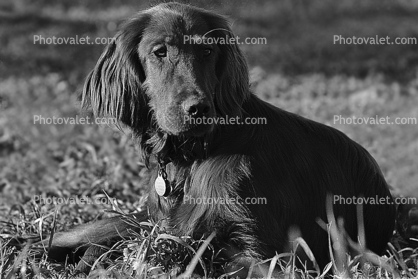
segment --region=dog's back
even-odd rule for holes
[[[326,232],[316,223],[317,218],[327,221],[325,206],[327,194],[332,195],[334,215],[343,217],[347,231],[352,239],[357,240],[358,229],[357,208],[361,203],[363,209],[367,248],[379,254],[383,252],[394,229],[395,208],[389,188],[376,162],[365,149],[341,132],[333,128],[282,110],[253,97],[244,110],[252,117],[265,117],[267,124],[237,129],[236,137],[245,141],[245,135],[252,135],[252,139],[247,141],[248,145],[242,147],[252,159],[253,190],[256,196],[265,196],[269,202],[265,205],[250,205],[251,210],[259,211],[256,215],[266,220],[257,222],[265,225],[266,229],[259,229],[261,233],[266,234],[262,239],[270,240],[265,247],[273,253],[272,247],[282,247],[290,226],[297,225],[301,230],[302,234],[320,261],[322,266],[329,261],[328,237]],[[237,131],[250,128],[241,135]],[[267,229],[275,226],[276,230]],[[255,147],[250,146],[257,143]]]

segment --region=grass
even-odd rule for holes
[[[158,224],[150,221],[139,223],[129,215],[124,214],[118,207],[114,205],[116,212],[129,222],[134,222],[143,229],[140,233],[132,234],[131,238],[122,240],[114,245],[98,259],[93,264],[88,278],[188,278],[217,278],[223,265],[216,256],[217,252],[213,249],[210,242],[216,234],[212,233],[207,239],[194,240],[189,237],[178,237],[168,234],[160,228]],[[418,249],[407,248],[397,251],[390,243],[388,255],[380,257],[374,254],[347,237],[342,220],[335,220],[331,209],[329,210],[328,223],[320,222],[324,229],[329,232],[329,249],[332,261],[322,271],[317,267],[314,256],[309,247],[300,236],[297,231],[290,232],[290,238],[293,243],[292,250],[261,262],[254,261],[249,268],[248,278],[314,278],[327,278],[328,272],[332,271],[335,278],[411,278],[417,276],[416,263],[416,254]],[[86,278],[84,274],[79,273],[72,264],[54,264],[46,260],[45,254],[41,259],[35,254],[39,250],[29,250],[28,243],[18,252],[11,247],[11,243],[4,243],[0,247],[0,263],[3,268],[5,278],[48,278]],[[302,249],[307,253],[313,264],[310,268],[301,266],[294,252]],[[364,243],[364,233],[360,228],[359,233],[359,240]],[[196,274],[194,270],[198,270],[204,276]],[[186,267],[186,263],[192,260]],[[403,257],[408,254],[408,258]],[[233,277],[233,273],[228,274]]]
[[[34,274],[46,274],[44,278],[67,278],[74,272],[74,267],[54,264],[43,258],[35,258],[32,250],[22,250],[10,246],[11,239],[25,239],[29,236],[49,235],[52,226],[57,230],[64,230],[74,225],[114,215],[106,210],[119,208],[121,212],[132,212],[139,209],[150,175],[139,161],[128,131],[122,133],[112,127],[93,125],[48,125],[34,124],[34,116],[53,117],[75,117],[80,114],[77,96],[86,75],[91,70],[103,47],[99,45],[33,45],[33,35],[110,37],[114,35],[120,22],[137,10],[148,6],[148,1],[76,1],[64,0],[56,2],[3,1],[0,5],[0,97],[0,232],[0,278],[29,278]],[[243,37],[267,37],[267,45],[242,45],[250,65],[253,91],[259,96],[280,107],[326,124],[336,127],[367,148],[380,165],[395,195],[416,195],[418,141],[418,125],[344,125],[334,121],[334,116],[353,117],[418,117],[417,45],[360,46],[348,45],[334,45],[331,40],[336,33],[345,36],[366,36],[417,37],[418,6],[409,1],[302,1],[229,1],[196,1],[197,5],[218,11],[231,17],[235,33]],[[391,278],[416,275],[416,251],[412,248],[406,248],[394,241],[395,248],[384,260],[392,268],[390,272],[375,264],[357,265],[357,259],[343,258],[347,274]],[[144,245],[149,243],[150,239],[126,240],[115,248],[123,253],[119,259],[102,259],[101,264],[108,262],[107,271],[100,269],[95,273],[111,272],[115,278],[128,278],[165,271],[143,263]],[[167,249],[173,246],[192,258],[203,240],[180,239],[162,239]],[[285,260],[281,256],[264,263],[264,268],[273,261],[290,277],[296,268],[293,258]],[[87,198],[93,202],[85,203],[73,202],[50,204],[39,201],[54,197],[64,199]],[[153,240],[163,234],[154,223]],[[112,203],[108,202],[103,190],[112,198]],[[194,249],[184,248],[183,242]],[[14,263],[17,269],[11,273]]]

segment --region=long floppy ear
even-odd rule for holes
[[[224,116],[228,115],[233,116],[240,115],[243,102],[250,96],[249,85],[248,67],[244,56],[236,43],[221,43],[221,42],[235,37],[228,23],[227,19],[217,14],[206,12],[206,18],[211,30],[207,34],[208,37],[218,38],[218,46],[220,49],[220,54],[219,61],[216,67],[216,71],[220,82],[218,89],[215,96],[215,102],[220,113]]]
[[[145,128],[147,121],[148,109],[146,95],[141,87],[145,77],[144,71],[139,59],[138,48],[143,32],[149,21],[150,14],[141,13],[131,20],[125,23],[120,32],[115,36],[115,40],[110,44],[106,48],[100,57],[95,67],[89,75],[86,80],[82,94],[82,106],[87,109],[91,108],[95,116],[106,117],[112,117],[134,129],[135,131],[140,133]]]

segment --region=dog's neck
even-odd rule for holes
[[[210,151],[210,144],[213,136],[212,134],[200,137],[182,137],[169,135],[165,133],[159,133],[159,132],[151,135],[147,134],[141,136],[140,141],[141,141],[140,146],[141,146],[143,159],[148,167],[151,158],[155,158],[156,160],[164,165],[171,163],[178,165],[186,165],[196,160],[201,160],[206,159]]]

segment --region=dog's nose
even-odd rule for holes
[[[191,102],[193,103],[186,104],[184,107],[185,112],[190,116],[197,117],[202,117],[207,115],[210,111],[210,107],[208,103],[204,102]]]

